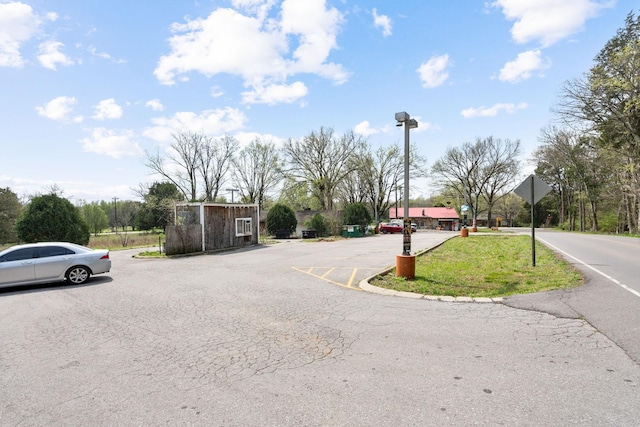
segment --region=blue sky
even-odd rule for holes
[[[411,133],[411,141],[432,165],[448,149],[483,136],[522,141],[523,178],[531,172],[526,161],[538,144],[540,129],[550,124],[563,83],[588,71],[594,57],[638,4],[630,0],[420,0],[396,1],[316,0],[79,1],[59,0],[0,0],[0,187],[9,187],[22,198],[57,186],[72,202],[138,198],[132,188],[158,180],[145,165],[145,152],[164,151],[172,141],[171,133],[180,130],[200,131],[212,136],[234,135],[243,145],[258,137],[280,144],[290,138],[299,138],[325,125],[340,134],[351,129],[367,137],[373,147],[403,142],[403,131],[395,126],[394,113],[405,110],[420,123]],[[429,196],[437,191],[428,181],[415,183],[410,197]]]

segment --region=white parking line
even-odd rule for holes
[[[616,279],[597,269],[575,257],[542,239],[538,238],[536,239],[542,242],[549,247],[573,259],[579,263],[599,274],[617,285],[633,294],[638,297],[640,297],[640,292],[637,291],[622,283]]]

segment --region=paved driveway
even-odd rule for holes
[[[382,296],[353,289],[353,284],[377,269],[394,264],[402,245],[399,234],[328,243],[287,242],[235,252],[161,260],[132,260],[130,251],[112,253],[113,271],[80,287],[57,286],[0,292],[0,425],[178,425],[227,426],[518,425],[636,425],[640,417],[640,368],[623,351],[584,321],[511,308],[501,304],[453,303]],[[446,233],[419,232],[414,237],[414,249],[425,248],[446,237]]]

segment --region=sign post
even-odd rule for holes
[[[515,193],[531,205],[531,230],[532,252],[532,264],[535,268],[536,263],[535,250],[535,236],[534,213],[534,205],[542,199],[547,194],[551,191],[551,187],[545,182],[532,174],[513,190]]]

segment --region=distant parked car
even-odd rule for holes
[[[397,232],[402,233],[404,228],[403,223],[394,220],[394,221],[387,223],[382,223],[380,226],[380,232],[384,234],[389,233],[393,233]],[[411,229],[412,233],[417,231],[417,226],[415,223],[411,223]]]
[[[111,266],[111,261],[109,257],[109,250],[96,250],[75,244],[62,242],[43,242],[13,246],[0,252],[0,287],[63,281],[76,285],[85,283],[91,275],[110,272]]]
[[[391,233],[402,233],[403,231],[403,225],[399,223],[395,223],[393,222],[391,223],[382,223],[380,226],[380,232],[384,234]]]

